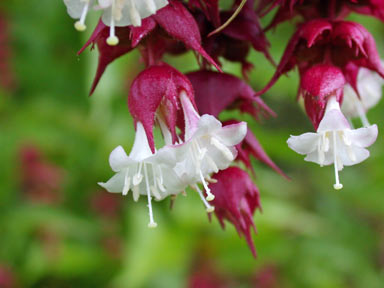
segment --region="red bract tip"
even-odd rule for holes
[[[92,95],[108,65],[118,58],[122,56],[131,51],[135,47],[132,47],[130,39],[130,35],[131,31],[129,27],[116,27],[116,35],[121,39],[118,45],[114,46],[111,46],[106,43],[106,40],[109,36],[109,27],[104,24],[100,19],[98,24],[90,38],[87,42],[81,49],[77,54],[81,54],[88,46],[96,44],[99,52],[99,60],[97,69],[95,77],[90,91],[90,95]]]
[[[251,234],[251,228],[256,232],[256,228],[253,219],[253,215],[256,209],[261,209],[261,207],[258,188],[253,183],[248,174],[244,171],[237,167],[231,167],[217,173],[212,177],[218,182],[209,185],[211,192],[215,195],[215,199],[211,202],[215,208],[215,213],[223,229],[225,226],[224,220],[231,222],[235,227],[240,235],[245,237],[254,257],[256,257],[256,252]]]
[[[155,150],[153,135],[153,128],[156,117],[160,117],[165,123],[171,132],[174,141],[176,141],[176,134],[177,118],[181,108],[179,96],[181,91],[185,91],[193,104],[194,102],[194,96],[192,85],[186,76],[167,64],[163,63],[162,65],[151,66],[139,74],[133,82],[129,93],[128,102],[129,109],[135,121],[142,123],[147,135],[149,144],[153,153]]]
[[[265,104],[261,98],[255,96],[255,91],[244,81],[230,74],[213,72],[213,71],[205,71],[190,72],[187,76],[191,82],[195,91],[195,100],[200,114],[209,114],[217,117],[223,110],[231,108],[237,108],[241,111],[249,114],[259,120],[260,114],[266,116],[270,115],[275,116],[275,113]]]

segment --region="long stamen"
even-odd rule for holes
[[[198,193],[206,208],[206,210],[209,214],[210,213],[214,211],[214,206],[211,206],[204,197],[203,193],[202,192],[197,185],[194,185],[194,188]]]
[[[200,178],[204,187],[205,191],[207,194],[206,200],[209,201],[210,201],[214,200],[215,196],[211,193],[209,188],[205,180],[201,171],[201,169],[199,172]]]
[[[126,196],[130,188],[130,183],[131,183],[129,175],[129,167],[126,172],[124,181],[124,185],[122,193],[122,195]]]
[[[336,139],[336,131],[333,131],[333,144],[334,162],[335,176],[335,180],[336,182],[333,187],[334,187],[335,190],[339,190],[343,188],[343,185],[339,182],[338,165],[337,149],[336,144],[337,146]]]
[[[86,18],[89,8],[89,2],[88,0],[85,4],[80,18],[79,21],[76,22],[75,25],[74,24],[76,30],[81,31],[85,31],[86,29],[86,27],[85,22]]]
[[[148,166],[144,165],[144,176],[146,184],[147,195],[148,199],[148,204],[150,221],[148,225],[149,228],[153,228],[157,227],[157,223],[154,221],[153,216],[152,206],[151,201],[151,197],[149,183],[148,176],[147,167]]]
[[[232,158],[234,158],[232,153],[228,147],[227,147],[218,140],[216,138],[212,137],[210,143],[214,146],[219,150],[220,150],[225,157],[226,158],[230,161],[231,161],[235,160]]]
[[[106,41],[108,45],[113,46],[114,46],[118,45],[119,41],[118,37],[115,34],[115,0],[112,1],[111,12],[111,17],[110,30],[110,34]]]
[[[142,176],[141,172],[143,164],[142,161],[140,164],[139,162],[138,169],[137,173],[133,176],[133,185],[136,186],[140,184],[143,178],[143,174]]]

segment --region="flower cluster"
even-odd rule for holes
[[[197,191],[209,213],[214,211],[222,226],[225,220],[231,222],[248,243],[254,255],[256,255],[250,230],[256,230],[253,220],[255,210],[261,210],[259,191],[252,178],[255,172],[251,162],[252,157],[264,163],[283,176],[288,178],[280,168],[270,159],[253,133],[245,123],[233,118],[220,123],[221,111],[237,109],[257,120],[262,117],[277,116],[259,96],[271,88],[282,75],[297,67],[300,75],[299,98],[304,100],[305,111],[317,132],[289,137],[288,144],[291,149],[306,156],[305,160],[317,163],[322,166],[334,164],[335,174],[335,189],[342,188],[338,173],[343,167],[360,163],[369,157],[367,147],[374,143],[378,130],[376,125],[370,125],[366,115],[367,110],[375,105],[381,98],[384,70],[372,35],[360,24],[344,20],[345,16],[353,12],[371,15],[384,21],[384,6],[378,1],[326,0],[262,0],[257,3],[253,0],[234,0],[229,10],[221,10],[218,0],[64,0],[70,16],[78,20],[75,24],[76,30],[85,30],[85,19],[90,10],[100,10],[101,18],[90,38],[78,54],[95,45],[99,52],[99,63],[90,93],[94,92],[108,65],[118,58],[138,48],[146,68],[132,81],[128,96],[128,108],[134,120],[136,133],[133,147],[128,155],[121,145],[114,149],[109,158],[110,166],[116,174],[101,186],[113,193],[131,194],[136,202],[142,194],[147,198],[149,213],[149,227],[156,227],[152,209],[152,199],[159,200],[185,192],[188,187]],[[246,59],[251,49],[261,53],[273,64],[275,63],[268,51],[269,43],[264,32],[294,17],[301,19],[296,31],[291,38],[271,80],[261,91],[255,92],[248,83],[250,70],[255,67]],[[163,61],[164,54],[177,55],[188,51],[194,51],[201,69],[184,74]],[[222,72],[223,59],[241,64],[243,79]],[[273,11],[277,11],[268,27],[261,27],[260,19]],[[154,129],[161,130],[164,146],[154,142]],[[363,127],[355,129],[351,122],[353,117],[360,117]]]

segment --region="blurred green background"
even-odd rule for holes
[[[109,153],[120,143],[128,152],[133,142],[133,124],[126,106],[127,88],[134,77],[143,67],[136,51],[121,58],[108,68],[93,97],[87,97],[97,63],[97,52],[88,50],[79,57],[75,54],[90,34],[97,18],[90,19],[87,31],[82,34],[75,31],[62,1],[42,0],[0,2],[0,8],[7,19],[12,68],[15,80],[14,89],[0,89],[0,287],[186,287],[198,277],[217,284],[205,287],[373,287],[384,287],[384,179],[383,175],[384,149],[382,130],[384,102],[368,114],[370,121],[379,125],[380,136],[371,149],[371,157],[362,164],[346,168],[340,175],[344,190],[333,191],[333,169],[306,162],[285,144],[290,134],[297,135],[312,130],[311,124],[295,101],[298,79],[295,71],[283,78],[262,98],[278,113],[278,117],[257,123],[249,117],[234,113],[247,121],[270,156],[293,180],[288,181],[255,160],[256,182],[261,192],[263,212],[254,216],[259,235],[254,235],[258,258],[254,259],[244,239],[240,239],[230,222],[223,231],[216,218],[210,223],[196,192],[177,199],[173,210],[169,211],[169,199],[154,204],[154,211],[159,227],[153,230],[147,228],[146,201],[133,202],[132,198],[109,194],[98,187],[97,182],[106,180],[113,174],[108,164]],[[257,89],[266,84],[275,70],[259,53],[251,52],[250,61],[256,65],[250,77],[253,88]],[[268,34],[274,59],[279,60],[294,27],[293,23],[286,23]],[[363,23],[375,37],[380,53],[384,57],[384,27],[379,21],[367,17],[351,16],[355,20]],[[194,57],[191,53],[185,56],[165,59],[184,73],[198,68]],[[240,75],[239,64],[224,62],[225,71]],[[223,120],[232,117],[231,112],[221,115]]]

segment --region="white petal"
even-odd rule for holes
[[[239,122],[241,123],[224,126],[223,128],[216,132],[214,137],[219,139],[224,145],[229,146],[233,146],[238,144],[243,140],[246,135],[247,131],[247,124],[244,122]]]
[[[298,136],[293,136],[291,135],[289,139],[287,141],[289,148],[302,155],[310,153],[316,150],[317,150],[318,140],[320,136],[316,133],[312,133],[308,132]]]
[[[350,129],[350,126],[348,121],[339,109],[332,109],[332,110],[326,111],[322,120],[321,121],[317,130],[317,132],[334,131],[342,130],[346,129]]]
[[[129,158],[130,158],[135,161],[139,162],[153,155],[149,145],[147,136],[143,126],[141,122],[137,122],[136,127],[136,132],[135,137],[134,144],[130,153]]]
[[[367,159],[370,155],[369,151],[368,150],[363,148],[353,146],[348,149],[352,149],[352,152],[355,158],[356,159],[351,159],[348,155],[348,153],[346,149],[343,150],[342,153],[339,153],[339,156],[344,166],[351,166],[362,162]]]
[[[110,7],[112,4],[112,0],[98,0],[99,6],[104,9]]]
[[[127,167],[127,165],[134,163],[132,160],[130,160],[122,146],[118,146],[112,151],[109,157],[109,162],[112,169],[115,172],[121,171],[122,169]]]
[[[130,25],[134,24],[130,16],[132,15],[132,11],[130,11],[128,5],[125,2],[122,10],[122,18],[117,21],[115,21],[115,25],[121,27]],[[143,19],[150,16],[154,14],[153,12],[148,9],[148,5],[142,0],[133,0],[137,12],[141,19]],[[105,25],[109,26],[111,22],[111,9],[106,9],[104,13],[103,12],[102,21],[103,21]],[[154,0],[154,2],[156,6],[156,11],[168,5],[168,1],[164,0]],[[128,1],[124,0],[124,2]]]
[[[68,14],[73,18],[76,19],[80,19],[81,16],[86,2],[79,0],[64,0],[64,4],[66,5]],[[94,1],[92,0],[90,0],[90,3],[88,4],[92,5]]]
[[[114,193],[122,193],[123,188],[124,184],[125,176],[125,171],[121,171],[123,172],[119,172],[116,174],[105,183],[101,182],[97,183],[104,188],[109,192]]]
[[[353,144],[354,146],[361,147],[368,147],[370,146],[376,141],[378,133],[378,129],[376,124],[366,127],[352,130],[348,130],[344,131],[344,132],[348,138]]]
[[[334,161],[333,155],[330,151],[325,153],[324,154],[324,159],[322,163],[319,162],[319,158],[318,153],[317,151],[313,151],[306,156],[304,160],[310,162],[316,163],[320,165],[325,166],[332,164]]]

